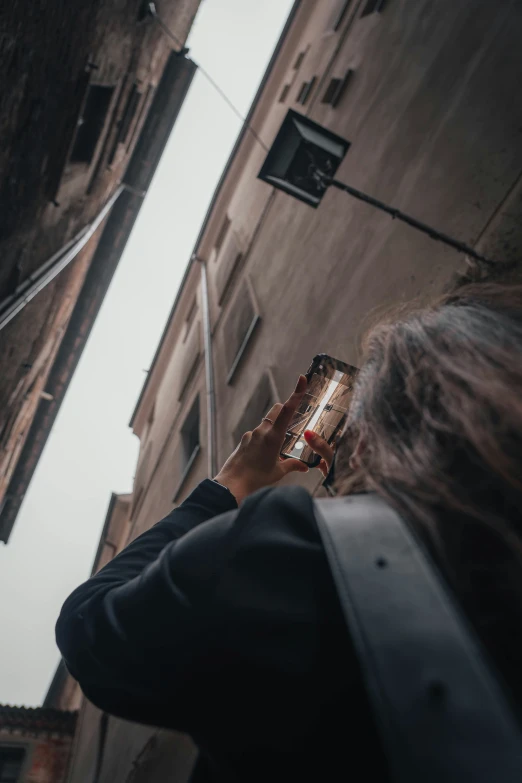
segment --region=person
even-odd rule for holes
[[[201,750],[194,781],[336,780],[353,774],[358,778],[388,780],[387,765],[318,532],[311,495],[299,485],[272,486],[289,472],[307,469],[297,461],[282,461],[279,452],[288,423],[307,386],[303,375],[286,404],[277,404],[254,430],[246,434],[214,480],[204,480],[180,506],[138,538],[66,600],[57,624],[57,640],[69,671],[95,706],[121,718],[190,733]],[[335,462],[335,489],[339,494],[377,492],[402,515],[431,555],[489,657],[517,714],[522,702],[522,563],[522,285],[471,284],[397,321],[379,324],[368,336],[347,425],[335,449],[311,433],[306,438],[322,458],[319,470],[330,476]]]

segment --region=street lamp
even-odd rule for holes
[[[262,180],[297,198],[315,208],[319,206],[328,187],[333,186],[409,225],[434,239],[450,246],[458,251],[489,265],[496,264],[490,259],[486,258],[464,243],[447,235],[388,205],[334,178],[339,167],[351,145],[348,141],[294,110],[289,110],[273,143],[258,176]]]
[[[327,186],[324,177],[333,178],[351,143],[295,111],[289,110],[267,156],[258,177],[316,208],[321,201]]]

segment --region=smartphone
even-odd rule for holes
[[[313,430],[331,444],[344,428],[353,391],[353,386],[358,372],[357,368],[324,354],[316,355],[306,373],[308,386],[300,404],[291,421],[281,451],[281,456],[299,459],[310,467],[316,467],[321,459],[306,442],[304,435],[305,430]]]

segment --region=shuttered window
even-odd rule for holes
[[[227,383],[231,382],[237,370],[249,343],[259,323],[260,319],[247,283],[244,280],[242,285],[223,327],[227,372]]]
[[[252,430],[259,425],[262,419],[275,403],[272,387],[268,373],[264,373],[261,379],[233,431],[233,437],[236,444],[240,442],[241,438],[244,433]]]

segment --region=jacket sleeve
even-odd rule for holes
[[[246,722],[238,717],[253,712],[242,700],[247,696],[259,705],[268,698],[272,704],[275,696],[312,670],[317,656],[317,635],[319,611],[317,582],[324,561],[309,494],[301,487],[266,488],[251,495],[238,509],[226,490],[204,481],[179,508],[136,540],[67,599],[57,624],[57,641],[68,668],[90,700],[100,708],[121,718],[186,731],[197,737],[205,720],[230,735]],[[303,690],[301,686],[284,700],[293,705]],[[224,722],[224,703],[234,722]]]
[[[56,627],[56,640],[68,669],[90,700],[102,709],[122,717],[152,723],[158,722],[158,686],[166,686],[165,672],[170,684],[183,676],[190,661],[201,621],[200,607],[204,604],[219,565],[218,555],[224,552],[228,533],[237,515],[237,504],[232,494],[214,482],[205,479],[184,502],[164,519],[136,539],[99,572],[75,590],[64,603]],[[186,557],[184,553],[193,549],[196,539],[197,561]]]

